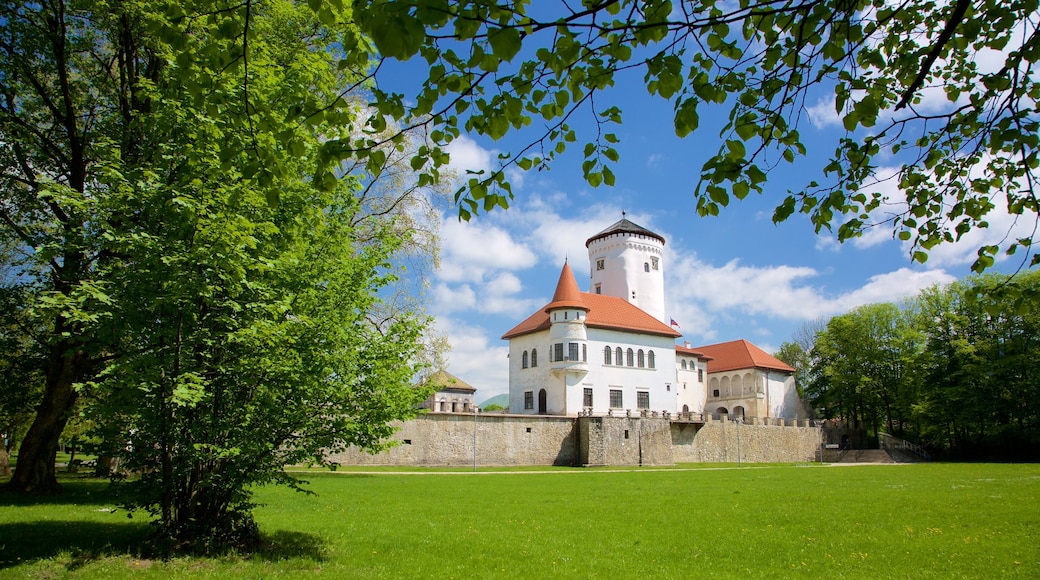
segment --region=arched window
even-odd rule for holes
[[[618,367],[623,365],[623,352],[621,347],[617,347],[615,351],[615,363]]]
[[[633,349],[629,348],[628,350],[627,348],[627,366],[631,367],[634,366],[634,353]]]
[[[650,272],[650,264],[648,263],[644,263],[644,271],[646,272]]]
[[[637,355],[637,366],[642,369],[645,365],[645,355],[643,350],[639,348]]]
[[[604,350],[604,365],[612,365],[612,347],[606,346]]]
[[[688,369],[687,368],[687,363],[685,359],[682,359],[681,362],[681,368],[684,370]]]
[[[655,365],[656,364],[655,357],[655,353],[651,350],[652,351],[648,351],[647,358],[648,356],[648,367],[652,369],[656,368]]]
[[[528,357],[528,353],[525,349],[522,354],[522,368],[524,369],[528,368],[529,359]]]
[[[538,363],[537,358],[537,349],[532,349],[531,354],[531,367],[537,367]]]

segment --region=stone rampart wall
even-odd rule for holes
[[[576,418],[564,417],[489,414],[476,415],[476,464],[487,466],[510,465],[574,465],[577,451]],[[352,449],[345,452],[331,455],[330,459],[343,465],[386,465],[453,466],[474,465],[474,416],[470,414],[423,414],[414,420],[398,424],[400,430],[393,436],[400,444],[383,453],[372,455]]]
[[[778,463],[819,461],[820,431],[817,427],[799,426],[783,426],[776,424],[744,424],[728,421],[709,421],[695,431],[694,425],[677,423],[672,424],[672,449],[675,462],[682,463],[742,462],[753,463],[780,462]]]
[[[394,437],[400,444],[383,453],[371,455],[353,449],[329,456],[331,460],[346,465],[468,466],[474,464],[474,443],[477,466],[540,465],[671,465],[675,463],[710,462],[737,462],[739,457],[741,462],[798,462],[819,460],[820,429],[814,427],[772,424],[738,424],[734,422],[708,420],[706,424],[675,422],[662,418],[622,417],[573,417],[485,414],[431,414],[401,424]],[[474,442],[474,420],[477,438]]]
[[[663,418],[617,417],[578,417],[579,465],[673,465],[669,421]]]

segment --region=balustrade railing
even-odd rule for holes
[[[913,454],[923,459],[927,460],[931,459],[930,455],[924,448],[912,443],[883,432],[878,434],[880,445],[882,449],[889,449]]]

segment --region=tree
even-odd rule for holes
[[[814,373],[820,377],[812,390],[814,408],[823,408],[827,417],[835,416],[850,420],[865,422],[874,439],[883,428],[890,433],[903,434],[910,415],[909,406],[912,399],[908,374],[918,350],[916,338],[901,310],[893,304],[874,304],[860,307],[849,313],[832,318],[817,339],[814,351],[818,366]]]
[[[369,316],[380,309],[380,294],[392,283],[395,254],[407,241],[391,203],[378,215],[363,198],[360,176],[344,175],[342,161],[351,155],[336,145],[357,132],[358,108],[349,98],[369,61],[354,27],[318,6],[315,10],[284,0],[256,3],[102,3],[84,1],[0,5],[0,90],[2,94],[0,155],[7,198],[0,208],[4,234],[14,235],[29,257],[28,274],[40,291],[28,305],[48,322],[38,341],[47,348],[46,385],[34,423],[22,445],[12,487],[22,490],[54,490],[54,448],[81,392],[90,392],[88,413],[137,477],[123,482],[127,506],[145,508],[158,518],[160,538],[166,547],[247,544],[256,539],[248,502],[252,486],[270,482],[298,485],[281,467],[287,462],[324,460],[324,453],[350,444],[376,452],[384,446],[393,421],[411,417],[425,394],[411,387],[424,317],[401,308],[390,318]]]
[[[886,431],[923,444],[938,455],[966,458],[1033,460],[1040,435],[1040,410],[1036,377],[1040,374],[1040,301],[1040,273],[1030,272],[1013,276],[987,275],[929,289],[902,305],[870,304],[831,319],[818,336],[814,347],[807,393],[812,403],[827,416],[865,422],[874,433],[883,426]]]
[[[975,278],[924,292],[914,303],[915,320],[927,342],[918,365],[923,373],[919,397],[914,409],[922,440],[934,449],[956,456],[978,458],[1027,458],[1039,437],[1040,413],[1036,404],[1038,394],[1035,377],[1040,373],[1040,329],[1038,325],[1036,296],[1040,281],[1035,271],[1010,278],[994,275]]]
[[[813,358],[813,351],[817,338],[826,328],[825,320],[818,318],[802,324],[791,341],[785,341],[774,355],[778,359],[795,368],[795,378],[800,397],[804,399],[806,394],[805,389],[814,382],[815,378],[813,374],[817,367]]]
[[[699,215],[715,215],[733,200],[764,193],[768,174],[774,167],[810,155],[800,132],[810,105],[829,94],[847,132],[839,141],[820,177],[790,191],[775,205],[774,222],[803,212],[818,231],[834,229],[842,242],[880,224],[912,245],[911,258],[922,263],[937,244],[953,242],[974,229],[990,227],[987,218],[1003,206],[1029,224],[1038,222],[1036,187],[1040,120],[1034,105],[1040,91],[1034,65],[1040,52],[1037,0],[928,2],[917,0],[817,0],[749,1],[587,0],[578,5],[518,2],[385,0],[378,3],[354,2],[357,23],[386,58],[424,58],[431,72],[417,95],[374,93],[374,106],[385,115],[428,126],[435,147],[420,151],[415,165],[441,161],[444,147],[464,131],[499,139],[509,131],[534,130],[528,146],[503,158],[492,174],[475,176],[456,194],[461,218],[509,204],[511,194],[504,168],[544,169],[573,143],[584,144],[584,177],[593,186],[614,184],[611,165],[619,161],[611,126],[623,122],[620,109],[600,106],[595,97],[619,84],[643,83],[649,95],[672,105],[676,135],[684,138],[696,131],[705,108],[719,104],[730,108],[717,153],[704,163],[694,195]],[[975,271],[991,267],[997,253],[1027,250],[1023,263],[1040,264],[1040,256],[1031,250],[1032,236],[979,247]],[[571,124],[574,117],[588,112],[597,125],[591,134],[578,134]],[[899,185],[899,199],[886,197],[879,189],[887,180]],[[897,169],[885,173],[879,165],[895,161]]]

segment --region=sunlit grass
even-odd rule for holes
[[[93,481],[75,481],[74,502],[30,504],[4,497],[0,516],[0,576],[72,575],[79,577],[107,577],[138,573],[165,576],[291,577],[319,571],[331,577],[377,578],[426,577],[687,577],[705,574],[726,577],[840,577],[863,578],[1040,577],[1040,527],[1037,523],[1037,501],[1040,496],[1040,467],[1031,465],[973,464],[927,464],[855,467],[759,466],[726,469],[616,470],[562,470],[558,473],[532,473],[521,470],[476,474],[432,472],[428,474],[368,473],[303,474],[317,495],[305,495],[280,488],[259,489],[256,516],[270,548],[249,558],[181,559],[166,563],[134,558],[133,546],[146,531],[140,520],[98,510],[104,506],[92,502],[100,490]]]

